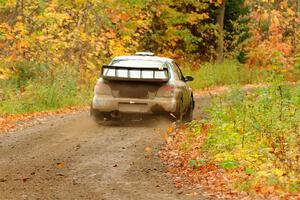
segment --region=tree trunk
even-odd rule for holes
[[[80,67],[81,53],[82,50],[78,44],[80,37],[80,28],[82,24],[84,19],[87,15],[89,10],[89,0],[85,0],[83,7],[81,10],[80,14],[76,27],[75,32],[75,36],[73,40],[73,54],[74,56],[77,52],[78,54],[79,55],[75,57],[79,58],[77,60],[77,66],[76,66],[78,71],[80,71]]]
[[[15,16],[17,17],[19,14],[20,0],[16,0],[15,11]]]
[[[23,16],[24,2],[24,0],[16,0],[15,9],[15,14],[16,18],[19,16]]]
[[[297,36],[299,29],[299,24],[297,22],[298,16],[299,18],[300,6],[300,2],[299,2],[300,0],[296,0],[295,13],[294,28],[293,46],[293,52],[296,57],[297,51],[298,50],[297,48],[299,40]]]
[[[24,15],[23,10],[24,12],[24,0],[21,0],[21,8],[20,15],[23,16]]]
[[[278,9],[281,2],[281,0],[277,0],[273,3],[276,4],[274,6],[276,10]]]
[[[224,55],[223,57],[224,47],[224,24],[225,12],[227,0],[223,0],[220,9],[219,14],[217,18],[217,22],[219,26],[219,36],[218,40],[217,55],[217,61],[220,63],[224,62],[223,61]]]

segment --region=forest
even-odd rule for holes
[[[209,177],[202,171],[211,170],[216,178],[215,183],[224,181],[225,177],[232,180],[223,190],[220,185],[214,189],[220,189],[224,195],[254,195],[253,198],[268,197],[299,198],[300,192],[300,86],[300,0],[294,0],[0,0],[0,119],[14,115],[48,111],[86,105],[90,104],[94,84],[98,77],[102,65],[107,64],[115,56],[133,54],[138,51],[151,51],[157,55],[173,58],[179,63],[184,73],[193,75],[196,80],[190,84],[197,91],[209,90],[222,86],[233,86],[232,92],[215,96],[213,105],[209,110],[210,119],[197,120],[176,130],[171,128],[168,132],[176,135],[175,139],[167,144],[166,148],[161,152],[161,157],[167,165],[172,166],[172,161],[178,160],[183,164],[170,172],[184,177],[181,184],[196,184]],[[253,92],[242,92],[241,87],[246,84],[263,85]],[[217,177],[219,168],[224,170],[224,179]],[[175,158],[171,151],[181,152]]]
[[[43,86],[60,87],[65,84],[64,90],[69,90],[69,94],[80,92],[87,86],[94,83],[97,74],[102,65],[117,55],[132,54],[137,51],[152,51],[159,55],[173,58],[180,62],[183,68],[197,71],[208,63],[229,63],[223,67],[218,67],[229,71],[237,69],[240,73],[253,75],[240,82],[257,82],[257,75],[261,74],[261,79],[265,79],[269,69],[276,65],[284,72],[287,79],[291,81],[296,81],[295,75],[299,66],[299,2],[295,0],[233,0],[221,1],[205,0],[201,1],[189,0],[165,0],[161,1],[153,0],[78,0],[74,1],[46,0],[33,1],[29,0],[0,0],[0,61],[1,97],[4,101],[20,94],[26,96],[35,84]],[[63,84],[59,77],[63,74],[68,74],[69,81]],[[66,102],[66,105],[79,103],[66,96],[72,102]],[[206,86],[226,84],[217,81]],[[72,81],[76,83],[78,87],[70,87]],[[50,104],[55,99],[43,99]],[[39,91],[42,99],[43,97],[43,91]],[[6,112],[1,109],[1,113]]]

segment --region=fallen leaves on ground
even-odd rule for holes
[[[22,130],[24,128],[33,126],[37,124],[39,124],[47,120],[46,116],[47,117],[52,116],[62,116],[66,114],[72,113],[89,110],[87,106],[79,106],[75,107],[71,107],[57,110],[53,111],[38,112],[23,114],[11,115],[3,117],[0,117],[0,133],[4,133],[12,131]]]
[[[150,147],[145,147],[144,151],[148,153],[151,153],[152,152],[152,148]]]
[[[172,136],[172,140],[166,141],[166,146],[159,152],[159,156],[167,167],[167,171],[173,178],[176,187],[180,188],[185,187],[190,187],[201,188],[210,198],[227,199],[296,199],[300,199],[299,194],[281,194],[277,188],[260,186],[255,188],[256,192],[251,191],[247,192],[243,191],[238,191],[234,186],[236,183],[251,179],[251,175],[243,173],[245,169],[240,169],[240,168],[228,170],[220,167],[215,164],[213,160],[209,160],[209,156],[201,150],[201,146],[206,136],[206,132],[211,127],[208,125],[202,125],[201,130],[201,134],[195,134],[190,130],[188,126],[184,126],[178,129],[174,129],[174,132],[170,133]]]
[[[60,169],[63,169],[65,167],[65,163],[63,162],[58,162],[60,163],[56,163],[56,167]]]

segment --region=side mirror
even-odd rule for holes
[[[189,82],[194,80],[195,79],[191,76],[186,76],[184,79],[185,82]]]

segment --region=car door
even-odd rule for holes
[[[190,95],[189,88],[186,83],[183,75],[178,65],[174,62],[172,64],[174,70],[175,76],[174,78],[177,79],[176,82],[177,87],[181,90],[182,96],[182,109],[185,113],[187,111],[190,105]]]

